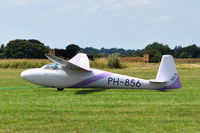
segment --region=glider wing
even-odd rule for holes
[[[75,69],[82,69],[88,71],[93,71],[92,67],[91,69],[90,66],[89,60],[86,54],[82,53],[78,53],[78,54],[68,61],[68,63],[71,65],[68,65]]]
[[[58,64],[63,67],[66,67],[68,64],[69,63],[65,60],[56,56],[48,54],[45,54],[46,57],[50,60]]]
[[[57,57],[53,55],[46,54],[46,57],[50,60],[56,63],[65,68],[76,69],[78,69],[86,71],[93,71],[93,70],[91,67],[90,69],[89,60],[86,54],[82,53],[78,53],[78,54],[68,61],[65,60],[61,58]]]

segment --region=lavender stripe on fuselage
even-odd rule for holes
[[[173,83],[170,85],[166,87],[158,89],[161,91],[163,91],[171,89],[181,88],[182,86],[180,80],[180,78],[178,76],[177,78],[174,83]]]
[[[102,73],[89,78],[80,82],[73,85],[69,86],[69,88],[77,88],[82,87],[89,84],[101,79],[102,79],[111,75],[113,75],[113,73],[105,72],[106,73]]]

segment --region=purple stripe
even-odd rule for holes
[[[166,87],[158,89],[161,91],[164,91],[170,89],[174,89],[183,87],[182,86],[180,80],[180,78],[178,76],[177,78],[174,83],[173,83],[170,85]]]
[[[104,72],[106,73],[102,73],[89,78],[80,82],[73,85],[69,86],[69,88],[77,88],[82,87],[89,84],[101,79],[102,79],[109,76],[113,74],[114,73]]]

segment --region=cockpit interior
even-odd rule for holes
[[[42,69],[55,70],[59,69],[59,65],[55,63],[50,63],[52,64],[47,64],[41,67]]]

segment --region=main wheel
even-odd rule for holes
[[[57,91],[63,91],[65,89],[63,88],[57,88]]]

